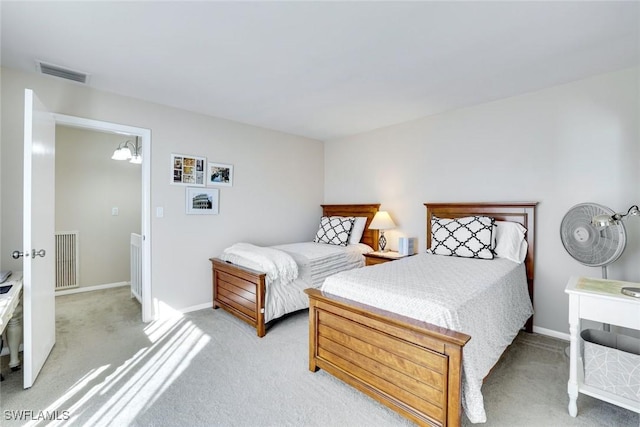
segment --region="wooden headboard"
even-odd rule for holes
[[[323,216],[344,216],[367,217],[367,220],[364,232],[360,242],[371,246],[374,250],[378,250],[378,239],[379,231],[368,229],[370,223],[375,215],[379,210],[380,204],[337,204],[335,205],[321,205],[323,209]]]
[[[456,218],[477,215],[489,216],[501,221],[510,221],[519,223],[527,229],[525,236],[528,244],[528,248],[525,263],[529,294],[533,304],[534,284],[535,225],[535,214],[537,202],[505,202],[503,203],[425,203],[427,211],[427,249],[431,244],[431,220],[433,215],[439,218]],[[532,331],[532,317],[526,324],[527,331]]]

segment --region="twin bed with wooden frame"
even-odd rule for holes
[[[375,399],[418,424],[458,426],[461,422],[463,348],[472,337],[460,331],[451,330],[314,289],[307,289],[310,301],[309,316],[309,370],[314,371],[322,369]],[[500,221],[517,222],[526,228],[527,253],[524,261],[529,297],[533,300],[535,218],[535,203],[427,203],[427,248],[431,241],[431,218],[457,218],[480,215],[492,217]],[[532,316],[526,323],[526,330],[532,332]]]
[[[217,258],[211,258],[212,267],[213,309],[221,308],[254,327],[259,337],[263,337],[266,333],[265,312],[265,303],[267,284],[266,273],[235,265]],[[368,227],[379,208],[380,204],[340,204],[338,205],[322,205],[323,216],[367,217],[367,221],[360,242],[370,246],[373,250],[377,250],[378,230],[369,230]]]

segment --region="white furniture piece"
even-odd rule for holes
[[[12,285],[11,289],[5,294],[0,294],[0,333],[3,333],[6,327],[6,332],[7,340],[6,344],[9,350],[10,357],[9,366],[12,370],[18,369],[20,365],[20,361],[18,355],[20,346],[22,339],[22,272],[14,272],[9,280],[2,284],[3,286]]]
[[[597,322],[640,330],[640,298],[625,295],[620,292],[623,287],[640,287],[638,283],[579,277],[571,277],[567,284],[565,291],[569,296],[570,355],[570,372],[568,384],[569,403],[568,408],[569,414],[573,417],[577,417],[577,402],[578,394],[582,393],[633,411],[640,413],[640,404],[636,401],[584,384],[584,367],[580,347],[581,320],[586,319]]]

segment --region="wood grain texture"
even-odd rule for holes
[[[216,258],[211,258],[212,267],[213,305],[214,309],[221,308],[256,328],[257,335],[261,337],[265,335],[266,331],[264,319],[264,302],[266,274],[261,272],[245,268],[241,268]]]
[[[379,230],[371,230],[368,228],[375,215],[379,210],[380,204],[366,204],[336,205],[322,204],[323,216],[343,216],[366,217],[367,219],[363,235],[360,242],[368,245],[376,251],[378,250],[378,244]]]
[[[315,289],[306,289],[310,299],[310,367],[311,371],[321,368],[419,424],[440,425],[458,425],[459,420],[462,348],[471,337],[467,335],[324,293]],[[459,409],[452,414],[449,408],[453,405]]]
[[[465,334],[413,319],[313,289],[306,289],[310,299],[309,322],[309,370],[314,371],[321,368],[420,425],[459,426],[461,422],[461,388],[463,348],[471,337]],[[431,217],[454,218],[475,215],[491,216],[499,220],[515,221],[527,227],[526,239],[529,245],[525,264],[530,297],[533,302],[533,289],[535,241],[535,202],[510,203],[425,203],[427,210],[427,247],[430,247]],[[527,323],[527,331],[532,329],[532,317]]]
[[[249,324],[256,329],[258,337],[262,337],[266,334],[267,326],[264,320],[264,313],[266,289],[266,274],[262,272],[235,265],[217,258],[210,258],[212,266],[213,309],[221,308]],[[368,226],[378,210],[380,204],[336,204],[334,205],[322,205],[323,211],[323,216],[347,216],[366,217],[367,221],[360,243],[366,243],[377,251],[378,230],[369,230]]]
[[[365,254],[365,265],[368,266],[380,264],[388,262],[393,261],[392,259],[372,256],[368,254]]]

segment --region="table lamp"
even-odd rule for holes
[[[379,242],[379,251],[385,252],[386,243],[387,243],[386,239],[384,235],[384,230],[391,229],[395,228],[395,224],[388,213],[389,212],[383,211],[378,211],[375,215],[368,228],[375,230],[380,230]]]

